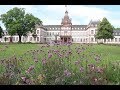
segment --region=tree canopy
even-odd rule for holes
[[[0,38],[3,38],[1,37],[5,34],[3,34],[3,30],[1,26],[0,27]]]
[[[16,7],[10,10],[6,13],[1,15],[0,19],[0,21],[1,19],[4,24],[6,28],[6,29],[11,36],[15,35],[16,33],[19,37],[19,42],[21,42],[21,36],[23,36],[28,35],[26,34],[30,31],[31,32],[35,30],[35,25],[38,24],[42,24],[42,21],[38,18],[32,15],[33,14],[25,13],[25,9],[23,8],[18,8]]]
[[[109,38],[113,39],[114,37],[113,36],[113,32],[114,28],[111,24],[107,19],[107,18],[104,17],[103,19],[99,24],[97,30],[97,35],[96,33],[95,38],[100,39],[104,39],[104,43],[106,40],[107,39],[111,39]]]

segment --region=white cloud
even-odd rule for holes
[[[48,18],[42,18],[44,19],[43,24],[44,25],[60,25],[61,23],[61,21],[59,20]]]
[[[84,25],[86,23],[87,25],[88,23],[92,18],[92,20],[96,20],[100,19],[100,21],[103,17],[107,17],[108,16],[110,12],[106,10],[100,8],[89,6],[75,5],[69,5],[68,4],[67,9],[69,13],[70,18],[72,18],[73,25],[74,24],[82,24],[83,20],[81,23],[80,19],[83,18],[84,20]],[[64,16],[65,11],[66,9],[64,5],[55,5],[51,6],[53,5],[48,5],[46,9],[49,11],[51,11],[51,13],[54,13],[59,14]],[[76,18],[78,19],[75,19]]]
[[[107,20],[111,21],[109,22],[116,27],[118,26],[119,28],[120,18],[118,19],[119,18],[115,18],[112,16],[116,16],[120,15],[120,13],[116,11],[110,11],[100,8],[96,7],[98,6],[94,6],[84,5],[86,6],[80,5],[69,5],[68,4],[67,9],[69,13],[70,18],[72,18],[72,22],[74,25],[77,24],[88,24],[91,19],[94,20],[102,20],[104,16],[105,17],[109,19]],[[65,10],[65,5],[55,5],[51,6],[53,5],[48,5],[46,8],[46,10],[50,11],[51,13],[55,13],[57,16],[57,14],[65,16],[64,15],[64,13],[66,9]],[[61,23],[57,23],[59,22],[53,18],[49,21],[48,25],[50,22],[51,24],[57,22],[55,23],[59,24]],[[81,17],[82,19],[84,21],[81,21]]]
[[[73,16],[86,17],[88,19],[99,19],[104,17],[108,15],[109,13],[110,12],[96,7],[84,6],[74,6],[76,7],[73,6],[71,7],[70,8],[70,12],[72,12],[71,15]]]
[[[76,25],[81,24],[88,24],[91,19],[96,20],[100,19],[100,21],[103,17],[107,17],[110,22],[115,26],[118,26],[119,27],[120,18],[118,17],[120,14],[118,11],[109,11],[105,9],[100,8],[100,7],[88,5],[67,5],[67,8],[70,18],[72,18],[72,24],[78,24]],[[65,12],[66,8],[65,10],[65,5],[14,5],[10,6],[13,8],[14,7],[25,8],[25,9],[27,13],[31,13],[36,16],[42,20],[44,25],[60,25],[61,23],[62,18],[64,17]]]

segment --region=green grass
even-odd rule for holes
[[[40,48],[41,45],[37,44],[9,44],[7,49],[4,50],[6,51],[0,51],[0,58],[2,59],[3,58],[7,58],[13,56],[14,54],[19,57],[20,56],[24,54],[26,52],[30,50],[34,50],[35,48],[35,50],[39,48]],[[94,49],[93,47],[89,49],[91,50],[89,51],[93,51],[97,53],[102,55],[104,61],[105,60],[110,60],[111,61],[120,60],[120,46],[115,46],[101,45],[94,45]],[[72,46],[73,51],[76,45],[77,47],[77,44],[74,44],[74,46]],[[3,46],[4,48],[4,45],[0,45],[0,50]],[[64,49],[67,47],[62,47]],[[55,48],[57,47],[52,47]]]
[[[12,56],[15,55],[18,57],[22,55],[26,52],[30,50],[38,49],[39,47],[39,45],[37,44],[9,44],[8,46],[9,47],[4,50],[5,51],[0,51],[0,58],[2,59],[3,58],[7,58]],[[0,45],[0,48],[3,48],[4,46],[5,45]]]
[[[35,70],[34,72],[37,73],[32,76],[37,77],[40,73],[41,69],[42,71],[41,64],[41,60],[46,57],[48,56],[48,50],[52,49],[53,50],[59,50],[60,47],[61,49],[62,50],[68,50],[68,47],[66,46],[59,46],[59,47],[55,46],[45,47],[43,48],[41,44],[8,44],[6,49],[5,46],[6,45],[0,45],[0,59],[1,61],[3,58],[6,59],[14,56],[13,55],[19,59],[21,56],[22,58],[23,62],[22,60],[19,65],[22,71],[22,74],[26,75],[25,74],[25,70],[26,70],[30,67],[28,66],[34,65],[36,69]],[[74,64],[74,62],[80,59],[84,61],[81,63],[83,66],[84,68],[86,65],[86,58],[88,61],[88,63],[96,63],[93,56],[95,56],[90,54],[93,52],[95,52],[92,54],[96,54],[101,55],[101,63],[98,65],[102,66],[106,65],[109,66],[111,62],[119,61],[120,63],[120,46],[116,46],[104,45],[95,45],[87,47],[86,45],[82,45],[87,48],[86,50],[79,55],[77,54],[75,48],[80,46],[78,45],[80,44],[73,44],[70,48],[72,51],[72,55],[69,56],[70,60],[71,60],[71,64],[70,64],[73,70],[79,69]],[[109,80],[113,81],[115,84],[119,82],[120,82],[119,78],[120,72],[118,70],[114,72],[113,73],[113,69],[111,67],[106,70],[106,75],[108,75]],[[42,50],[45,52],[39,52],[39,54],[36,53],[37,57],[39,61],[38,63],[35,63],[33,59],[34,57],[33,53],[32,55],[33,50]],[[68,63],[67,58],[63,58],[61,59],[57,57],[59,56],[54,56],[50,59],[53,60],[57,60],[57,59],[65,61],[65,65],[67,65],[69,62]],[[4,71],[4,68],[2,67],[0,67],[0,72]],[[84,55],[85,53],[85,58],[81,57],[83,53]],[[4,49],[2,52],[1,49],[5,48]],[[85,74],[86,73],[82,74],[85,75]],[[29,51],[31,52],[28,52]]]

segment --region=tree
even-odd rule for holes
[[[2,38],[2,36],[4,36],[3,30],[2,27],[0,26],[0,39]],[[1,40],[0,41],[1,41]]]
[[[107,19],[107,18],[104,17],[102,21],[98,24],[97,34],[95,36],[96,39],[104,39],[104,44],[106,41],[106,39],[113,39],[114,38],[113,33],[114,28],[109,22]]]
[[[5,26],[8,31],[8,33],[12,36],[17,34],[19,37],[19,42],[21,42],[21,36],[26,36],[28,32],[32,32],[35,30],[35,26],[37,23],[38,25],[43,23],[42,22],[42,21],[36,17],[35,18],[32,14],[28,14],[28,12],[26,15],[24,8],[18,8],[16,7],[10,10],[6,13],[1,15],[1,19]]]

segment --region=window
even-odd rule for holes
[[[37,30],[37,34],[39,34],[39,30]]]
[[[91,34],[93,34],[93,30],[91,30]]]
[[[37,41],[39,41],[39,37],[37,37]]]
[[[95,41],[94,40],[94,38],[91,38],[91,42]]]
[[[5,38],[4,36],[4,40],[7,41],[10,39],[6,37]]]
[[[119,41],[120,43],[120,39],[119,37]]]
[[[12,41],[15,41],[15,37],[11,38],[14,40]]]
[[[82,38],[81,41],[82,43]]]
[[[108,42],[110,42],[110,39],[108,39]]]
[[[85,38],[84,41],[85,43]]]
[[[115,42],[117,42],[117,38],[115,38]]]

